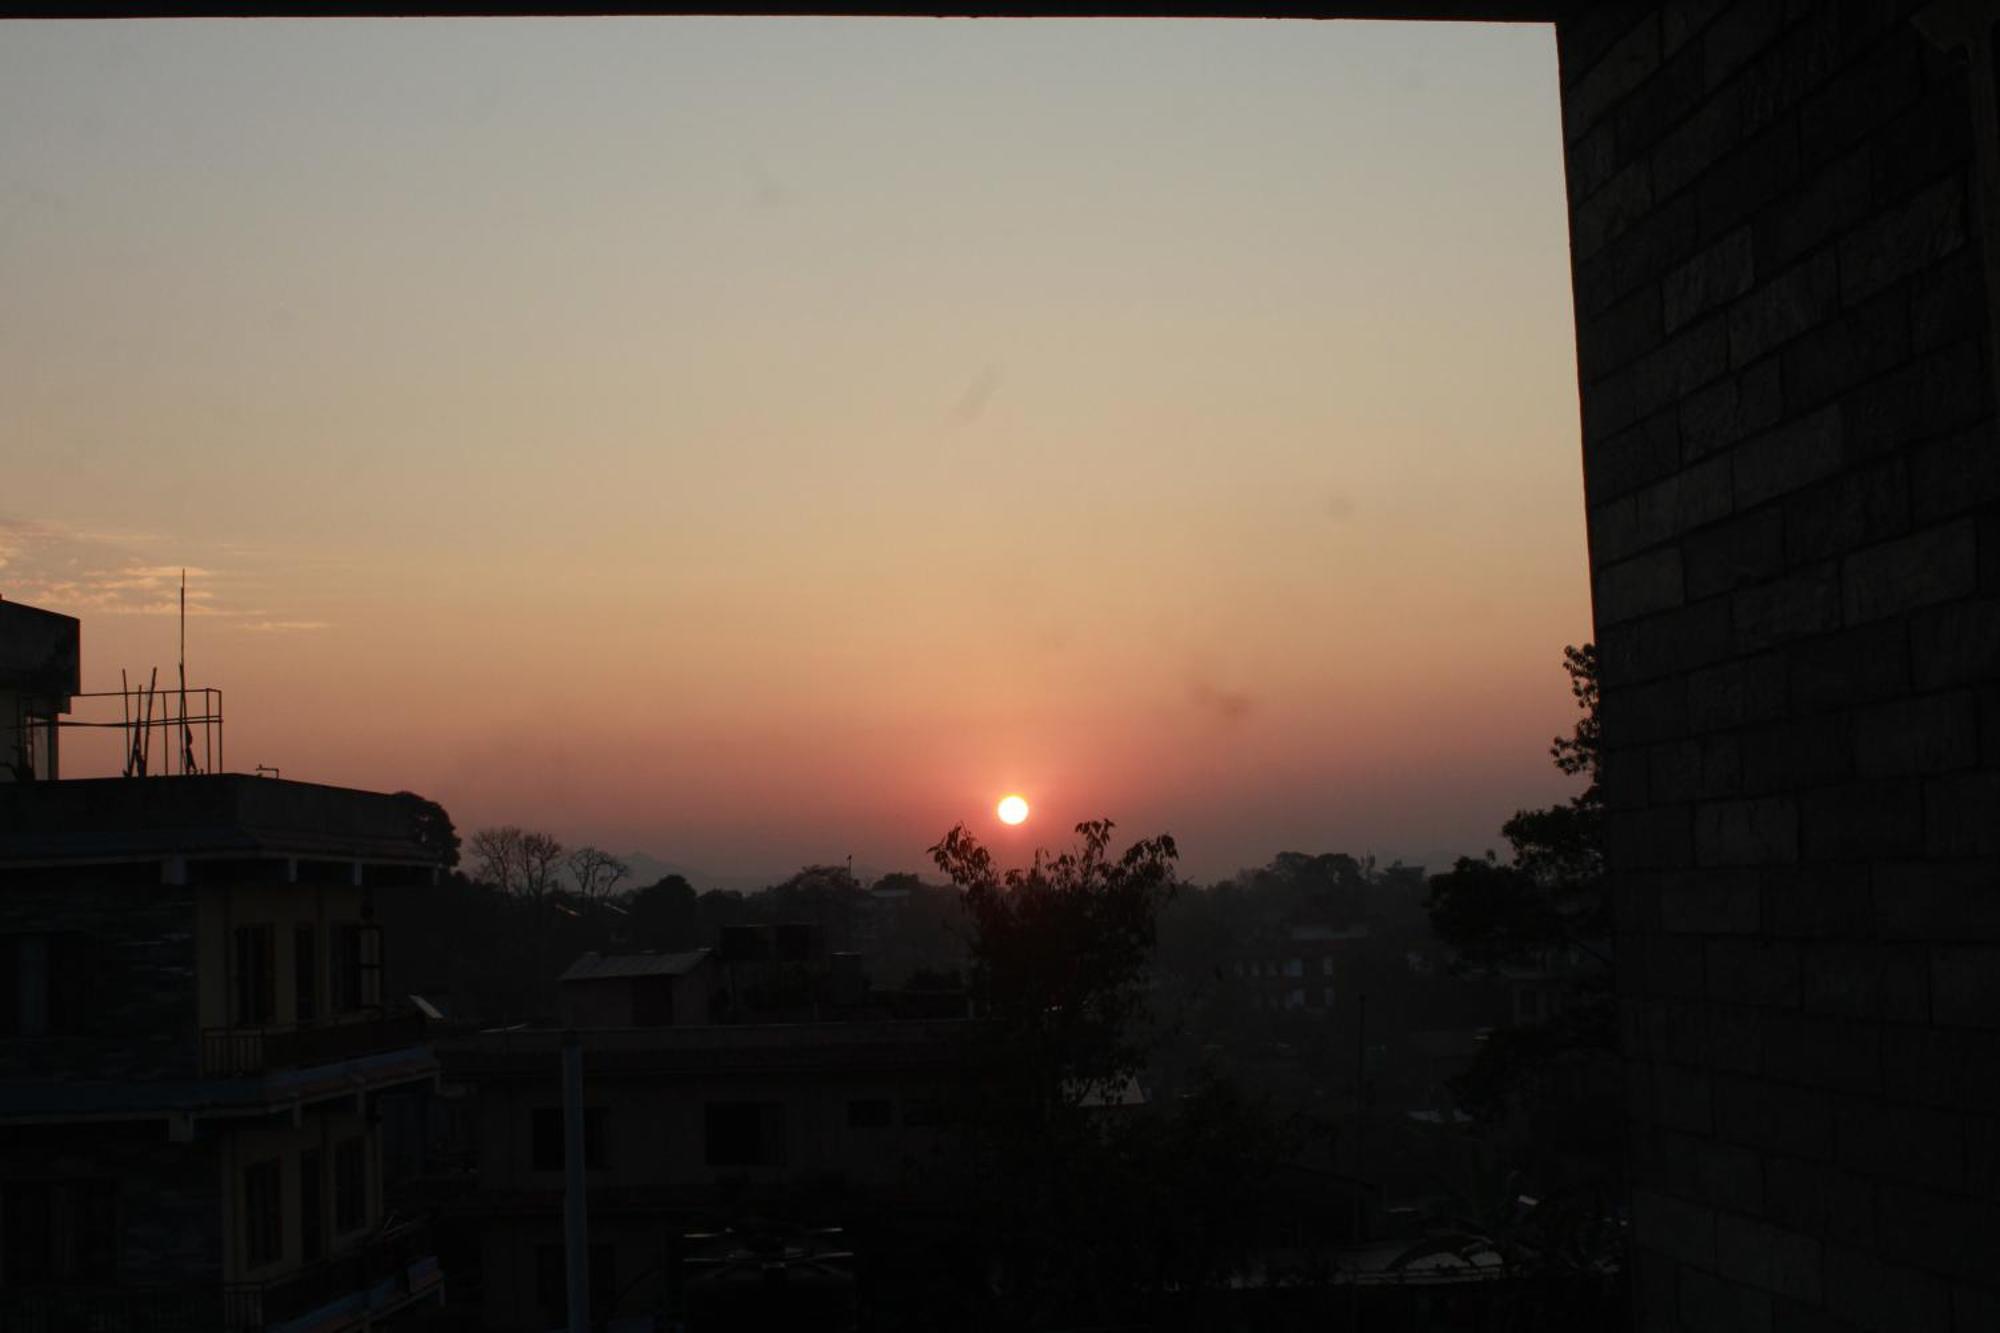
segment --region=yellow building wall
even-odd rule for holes
[[[232,1005],[235,960],[234,931],[243,926],[272,925],[275,1015],[265,1027],[291,1027],[298,1023],[295,929],[303,924],[315,926],[317,1023],[342,1018],[331,1011],[330,963],[333,928],[341,924],[363,924],[368,890],[355,886],[274,882],[246,885],[203,885],[197,892],[197,971],[199,1024],[204,1029],[236,1026]]]
[[[355,1248],[381,1220],[382,1192],[379,1130],[349,1103],[309,1108],[296,1125],[286,1116],[228,1130],[219,1155],[224,1205],[224,1283],[263,1283],[283,1278],[304,1266],[300,1176],[303,1152],[319,1149],[322,1260]],[[281,1163],[281,1248],[275,1261],[253,1268],[248,1261],[246,1177],[252,1165],[274,1159]],[[361,1224],[343,1231],[335,1229],[334,1158],[336,1145],[354,1138],[362,1139],[365,1185]]]

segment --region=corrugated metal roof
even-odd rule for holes
[[[685,975],[703,962],[710,954],[706,948],[689,952],[604,955],[589,951],[577,959],[558,979],[563,982],[665,975]]]

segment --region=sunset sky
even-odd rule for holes
[[[1590,635],[1554,42],[1546,27],[1335,23],[664,19],[617,21],[156,22],[0,25],[0,595],[82,617],[86,689],[174,660],[173,571],[190,569],[190,680],[226,691],[230,767],[436,797],[461,829],[512,821],[721,876],[776,876],[809,860],[908,870],[960,818],[1015,860],[1089,816],[1178,838],[1189,873],[1211,879],[1288,849],[1430,859],[1492,847],[1508,813],[1572,793],[1546,751],[1574,719],[1559,650]],[[69,741],[72,776],[113,771],[115,745]],[[992,814],[1009,790],[1034,806],[1018,831]]]

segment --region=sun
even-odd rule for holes
[[[996,808],[996,813],[1001,821],[1009,825],[1019,825],[1025,821],[1029,813],[1029,804],[1020,795],[1008,795],[999,802]]]

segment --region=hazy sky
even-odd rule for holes
[[[86,689],[174,658],[169,570],[192,569],[191,678],[226,690],[230,767],[435,796],[464,830],[510,820],[719,874],[776,874],[811,859],[907,869],[959,818],[1015,856],[1089,816],[1179,838],[1188,870],[1207,878],[1291,848],[1427,858],[1492,846],[1505,815],[1573,791],[1545,752],[1574,716],[1558,658],[1590,633],[1553,37],[1545,27],[1340,22],[622,20],[0,24],[0,594],[83,617]],[[1024,832],[1001,832],[991,806],[1016,789],[1036,807]],[[109,770],[114,747],[71,741],[72,774]]]

